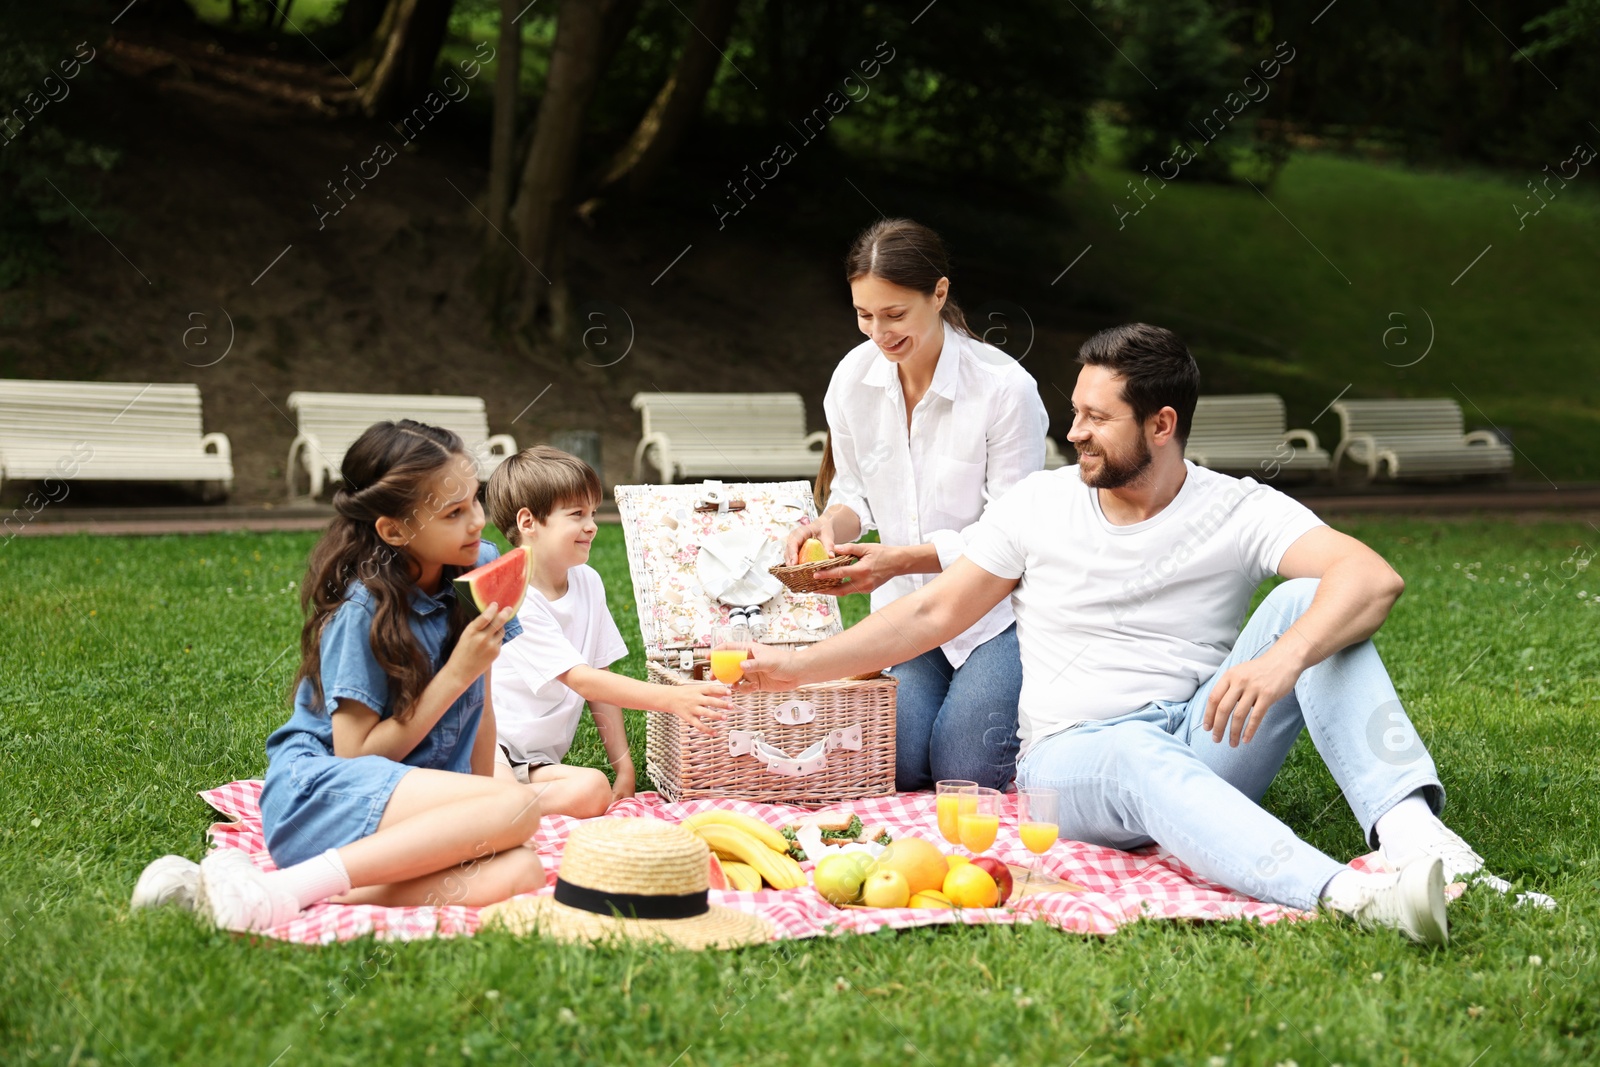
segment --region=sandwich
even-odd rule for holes
[[[893,841],[886,827],[865,825],[859,816],[852,812],[842,812],[804,817],[782,828],[779,833],[789,842],[788,854],[797,861],[804,861],[808,858],[798,841],[798,832],[807,827],[814,827],[818,829],[825,845],[843,845],[855,843],[877,843],[887,846]]]

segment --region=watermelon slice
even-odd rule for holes
[[[513,606],[519,608],[526,594],[529,562],[527,550],[517,546],[496,559],[454,579],[457,595],[467,602],[475,605],[480,615],[492,602],[502,607]]]
[[[726,876],[719,859],[713,852],[709,856],[708,889],[726,890],[728,886]]]

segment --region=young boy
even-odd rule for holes
[[[503,646],[490,679],[497,732],[496,776],[538,786],[541,812],[587,818],[603,815],[612,802],[634,794],[636,775],[625,731],[621,705],[678,715],[696,729],[711,733],[710,720],[725,719],[729,693],[722,684],[656,685],[613,674],[607,667],[626,655],[626,647],[607,607],[602,578],[587,562],[597,527],[594,514],[603,494],[597,474],[579,458],[548,446],[535,446],[505,460],[489,478],[485,492],[488,516],[514,546],[526,547],[529,555],[529,591],[519,612],[522,634]],[[564,766],[586,699],[614,771],[614,786],[598,768]]]

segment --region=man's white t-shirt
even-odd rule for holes
[[[1153,701],[1187,701],[1216,671],[1236,642],[1255,588],[1276,571],[1284,553],[1301,535],[1323,524],[1308,507],[1250,478],[1238,479],[1186,462],[1187,476],[1175,499],[1155,517],[1132,525],[1115,526],[1102,514],[1098,491],[1082,483],[1077,465],[1032,474],[988,508],[963,554],[997,577],[1021,579],[1012,594],[1023,672],[1018,718],[1023,748],[1081,721],[1107,719],[1138,710]]]
[[[602,578],[591,566],[581,565],[568,570],[568,592],[553,602],[531,587],[518,613],[523,633],[503,646],[491,670],[491,688],[498,743],[507,749],[512,761],[539,764],[559,764],[571,746],[584,705],[584,698],[557,679],[574,666],[606,667],[627,655],[627,648],[608,609]]]

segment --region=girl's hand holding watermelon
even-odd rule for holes
[[[448,660],[447,668],[457,672],[469,683],[479,677],[490,667],[500,651],[505,624],[515,615],[517,609],[515,605],[501,609],[498,604],[491,602],[483,613],[466,626]]]

